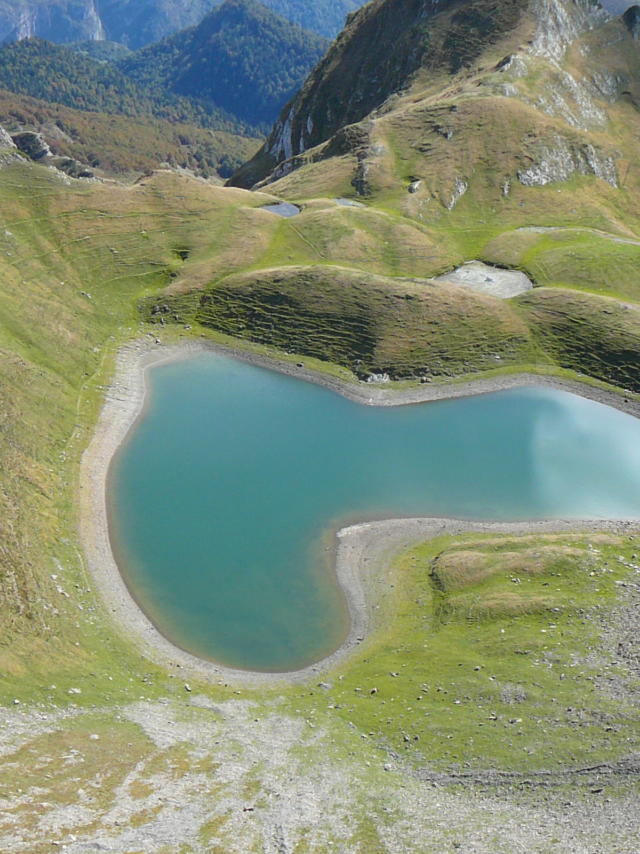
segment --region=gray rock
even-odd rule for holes
[[[593,175],[604,180],[614,188],[618,187],[617,173],[613,158],[604,154],[589,144],[576,146],[560,135],[556,135],[555,139],[539,148],[537,162],[525,170],[518,172],[518,180],[526,187],[543,186],[551,183],[566,181],[574,174]]]
[[[22,131],[11,136],[13,142],[17,148],[31,159],[35,161],[39,161],[46,157],[51,156],[51,150],[41,134],[31,131]]]
[[[632,35],[634,40],[640,40],[640,8],[637,4],[627,9],[622,18],[625,24]]]
[[[16,147],[14,142],[9,134],[4,128],[0,126],[0,148],[8,148],[15,149]]]

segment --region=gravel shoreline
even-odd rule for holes
[[[110,614],[122,633],[134,642],[147,657],[183,677],[214,682],[264,686],[317,679],[347,657],[372,631],[382,590],[389,584],[390,558],[404,547],[439,536],[469,532],[522,534],[588,530],[604,530],[619,533],[638,531],[640,522],[589,520],[559,520],[509,523],[433,518],[396,519],[352,525],[337,532],[336,576],[349,605],[350,629],[347,639],[335,653],[304,669],[285,673],[263,673],[232,669],[197,657],[174,645],[155,628],[131,595],[116,564],[111,548],[107,519],[106,480],[112,458],[144,410],[147,370],[152,366],[209,351],[216,352],[320,384],[365,405],[395,406],[481,394],[528,385],[540,385],[569,391],[640,417],[640,401],[577,382],[528,374],[506,376],[449,385],[427,386],[396,390],[363,383],[348,383],[294,364],[232,348],[203,342],[166,346],[137,341],[122,348],[118,354],[115,376],[107,393],[94,435],[82,458],[80,477],[80,533],[89,569]]]

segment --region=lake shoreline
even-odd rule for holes
[[[174,350],[158,361],[166,361],[184,358],[199,352],[214,352],[328,388],[355,402],[375,406],[399,406],[441,401],[492,393],[533,385],[570,392],[640,418],[640,395],[624,394],[574,379],[525,372],[449,382],[437,382],[418,384],[404,388],[395,388],[393,383],[372,383],[344,380],[318,371],[305,365],[304,361],[294,362],[254,352],[248,349],[204,340],[166,347],[155,345],[156,349]]]
[[[335,569],[337,582],[346,598],[351,626],[346,640],[335,652],[313,665],[291,672],[265,673],[229,668],[197,657],[173,644],[153,625],[133,597],[115,561],[109,533],[107,509],[107,481],[111,461],[144,411],[147,394],[147,372],[150,367],[207,352],[215,352],[321,385],[364,405],[397,406],[483,394],[530,385],[547,386],[569,391],[640,417],[640,401],[582,383],[531,374],[510,375],[445,385],[421,385],[414,388],[394,389],[363,383],[350,383],[319,373],[301,365],[210,342],[190,342],[168,346],[138,340],[123,347],[118,354],[115,373],[104,402],[94,434],[81,459],[79,533],[89,569],[109,613],[120,630],[145,655],[181,678],[266,687],[317,679],[340,664],[371,634],[376,624],[376,607],[389,580],[391,557],[404,548],[440,536],[467,533],[531,534],[595,530],[622,533],[638,531],[640,523],[633,521],[567,520],[500,522],[434,518],[395,519],[351,525],[336,532]]]

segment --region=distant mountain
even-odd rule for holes
[[[149,86],[143,89],[133,80],[111,63],[96,60],[68,48],[37,39],[26,39],[0,48],[0,87],[14,93],[33,97],[52,104],[61,104],[74,109],[124,115],[137,118],[154,116],[172,121],[185,121],[216,129],[237,132],[248,131],[247,127],[236,119],[211,105],[206,108],[187,99]]]
[[[620,15],[635,3],[628,0],[601,0],[601,5],[608,11],[613,14]]]
[[[321,37],[308,32],[278,16],[253,0],[227,0],[197,26],[135,53],[124,50],[125,58],[118,63],[105,61],[123,51],[108,42],[86,42],[79,46],[62,46],[38,39],[27,39],[0,47],[0,88],[72,108],[137,117],[153,117],[234,132],[265,131],[323,54],[328,43]]]
[[[130,47],[137,47],[159,39],[170,33],[195,24],[215,5],[211,0],[0,0],[0,40],[12,41],[32,37],[38,37],[58,43],[106,39],[122,43]]]
[[[58,43],[106,39],[136,49],[199,23],[222,0],[0,0],[0,41],[13,41],[34,36]],[[264,5],[291,21],[324,36],[332,38],[343,28],[346,15],[362,5],[362,0],[264,0]]]
[[[301,0],[262,0],[265,6],[289,20],[307,29],[329,38],[334,38],[344,27],[347,15],[359,8],[367,0]]]
[[[310,71],[325,53],[328,44],[326,40],[291,23],[254,0],[228,0],[208,15],[197,27],[182,32],[141,50],[119,63],[119,68],[142,88],[154,91],[167,91],[225,111],[254,126],[269,124],[274,120],[282,106],[298,89]]]

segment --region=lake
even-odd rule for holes
[[[614,409],[562,391],[532,387],[455,400],[394,407],[365,407],[320,386],[210,352],[150,369],[146,409],[113,460],[108,479],[109,526],[115,557],[132,595],[159,630],[175,644],[199,656],[233,667],[263,671],[286,671],[301,668],[333,652],[347,636],[349,624],[345,602],[333,571],[335,529],[351,522],[368,519],[431,515],[503,520],[554,518],[640,518],[640,421]]]

